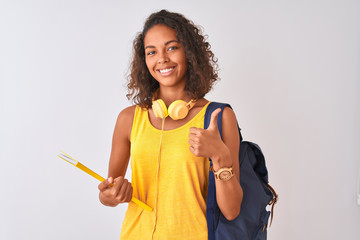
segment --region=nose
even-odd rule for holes
[[[169,59],[167,54],[164,50],[164,52],[160,52],[158,56],[159,56],[158,60],[158,64],[165,63],[169,62]]]

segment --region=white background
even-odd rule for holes
[[[263,149],[268,165],[270,182],[280,194],[280,200],[275,209],[274,221],[267,238],[276,240],[333,239],[360,240],[360,207],[356,205],[360,164],[360,96],[360,2],[350,0],[238,1],[97,1],[93,0],[59,1],[34,0],[30,1],[0,0],[0,174],[1,186],[0,209],[0,239],[118,239],[126,205],[110,208],[102,206],[98,200],[97,181],[56,157],[61,149],[106,177],[113,129],[117,115],[122,109],[131,104],[126,98],[126,80],[132,49],[132,40],[141,29],[146,17],[154,11],[164,8],[181,13],[203,27],[214,52],[219,60],[221,80],[207,96],[208,100],[229,102],[234,108],[245,139],[257,142]]]

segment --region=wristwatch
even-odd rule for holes
[[[210,170],[213,171],[214,175],[215,175],[215,179],[218,179],[222,181],[227,181],[234,175],[232,167],[228,168],[222,168],[217,171],[214,171],[213,166],[211,166]]]

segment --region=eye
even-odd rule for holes
[[[178,49],[178,47],[176,46],[171,46],[171,48],[170,46],[168,50],[170,51]]]
[[[145,54],[147,55],[151,55],[155,54],[155,51],[150,51]]]

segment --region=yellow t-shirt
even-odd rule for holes
[[[208,181],[208,173],[210,164],[208,158],[196,157],[189,149],[189,131],[190,127],[204,128],[204,114],[209,103],[194,117],[181,127],[163,132],[160,159],[159,156],[161,130],[152,126],[148,117],[148,111],[137,106],[135,112],[131,136],[131,160],[133,197],[137,198],[153,208],[152,212],[147,211],[130,201],[122,226],[120,239],[125,240],[184,240],[207,240],[206,201]]]

